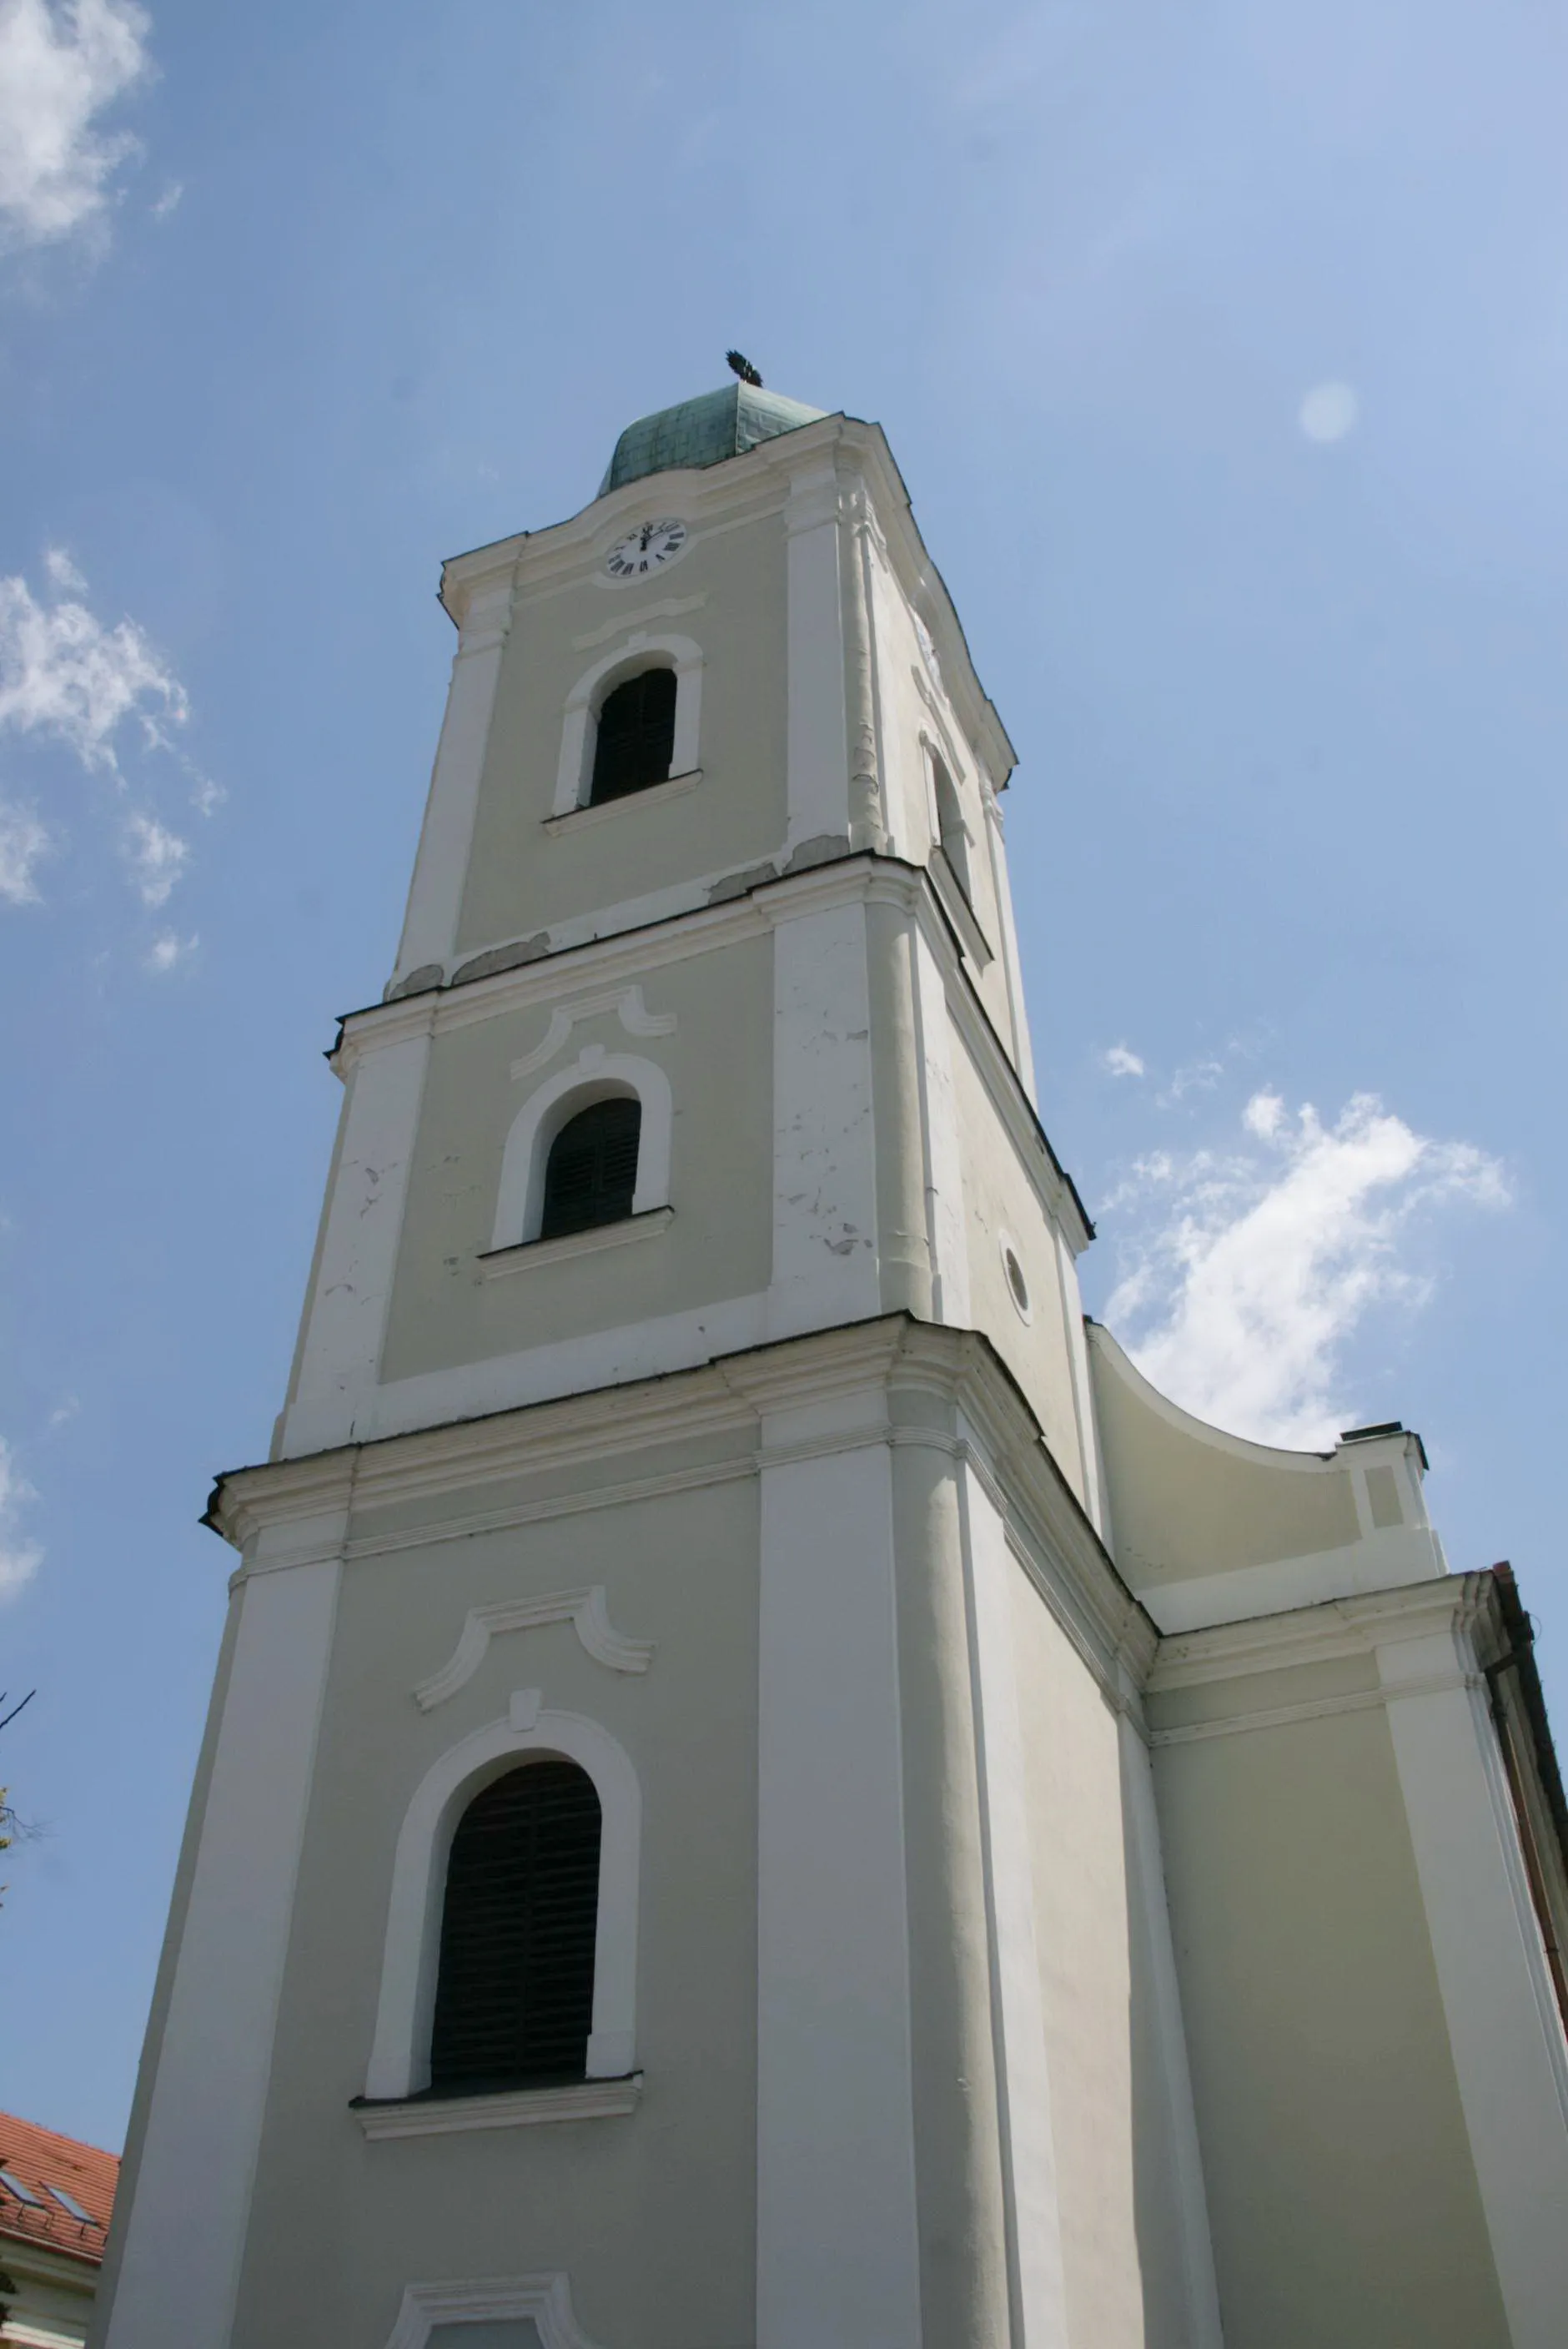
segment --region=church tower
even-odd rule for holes
[[[1503,2208],[1525,2148],[1538,2188],[1568,2182],[1550,1934],[1568,1906],[1540,1751],[1519,1727],[1514,1795],[1478,1688],[1510,1642],[1489,1577],[1449,1577],[1422,1506],[1418,1440],[1371,1430],[1326,1456],[1280,1454],[1202,1428],[1152,1392],[1080,1309],[1074,1263],[1091,1231],[1037,1117],[998,804],[1014,760],[880,429],[738,383],[632,425],[582,512],[449,561],[440,591],[459,642],[399,952],[382,1000],[345,1019],[333,1058],[345,1102],[291,1380],[267,1463],[220,1477],[208,1520],[242,1555],[137,2102],[100,2341],[121,2349],[1315,2349],[1323,2342],[1544,2348],[1562,2256],[1545,2223]],[[1389,2012],[1344,2050],[1299,1951],[1276,1997],[1258,1974],[1281,1904],[1254,1750],[1226,1729],[1312,1730],[1274,1777],[1308,1846],[1369,1788],[1356,1862],[1320,1930],[1361,1947]],[[1465,2093],[1458,1944],[1507,2013],[1485,2044],[1511,2067],[1506,2129]],[[1475,1816],[1470,1875],[1429,1884],[1410,1788],[1429,1764]],[[1276,2152],[1256,2106],[1299,2095],[1313,2108],[1294,2151]],[[1341,2193],[1336,2128],[1398,2171]],[[1389,2024],[1393,2115],[1352,2108]],[[1317,2110],[1326,2063],[1348,2100],[1332,2127]],[[1326,2227],[1352,2288],[1319,2283]],[[1491,1932],[1462,1921],[1481,1883]]]

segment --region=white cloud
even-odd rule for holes
[[[45,1553],[38,1544],[24,1537],[18,1521],[26,1504],[37,1496],[15,1467],[8,1444],[0,1437],[0,1601],[14,1596],[32,1578]]]
[[[182,183],[171,181],[150,208],[153,220],[161,221],[170,216],[181,202],[184,191]]]
[[[190,856],[189,844],[150,815],[134,811],[128,816],[126,851],[143,903],[153,909],[165,905]]]
[[[193,935],[182,940],[174,933],[167,931],[155,939],[147,957],[148,968],[156,973],[162,974],[172,970],[194,953],[199,945],[199,937]]]
[[[1222,1061],[1212,1058],[1185,1064],[1175,1071],[1167,1088],[1157,1097],[1159,1106],[1172,1106],[1191,1092],[1208,1092],[1214,1089],[1225,1073]]]
[[[1241,1123],[1258,1147],[1224,1157],[1212,1152],[1146,1159],[1112,1206],[1152,1209],[1152,1220],[1122,1245],[1126,1270],[1106,1309],[1109,1322],[1125,1324],[1129,1350],[1152,1382],[1202,1419],[1264,1442],[1320,1449],[1348,1422],[1342,1350],[1368,1311],[1379,1304],[1418,1309],[1432,1285],[1399,1257],[1416,1214],[1441,1203],[1506,1206],[1508,1191],[1499,1163],[1470,1144],[1423,1138],[1372,1095],[1356,1095],[1331,1129],[1306,1105],[1291,1118],[1278,1094],[1261,1090],[1247,1104]]]
[[[1317,443],[1334,443],[1345,438],[1357,423],[1359,402],[1353,387],[1339,381],[1328,381],[1314,387],[1303,397],[1298,411],[1298,424],[1305,436]]]
[[[34,811],[11,802],[0,802],[0,900],[15,905],[37,901],[39,894],[34,878],[36,867],[51,848],[51,836]]]
[[[62,239],[96,220],[108,202],[113,174],[137,147],[124,133],[104,135],[97,118],[150,73],[145,43],[150,20],[129,0],[0,0],[0,225],[12,244],[43,244]]]
[[[56,546],[46,549],[45,556],[45,567],[51,583],[61,590],[79,594],[86,592],[88,583],[66,549]]]
[[[187,720],[190,706],[183,687],[139,626],[128,618],[108,627],[81,599],[87,585],[67,552],[58,547],[47,551],[44,564],[57,599],[38,598],[22,576],[0,577],[0,730],[55,740],[69,748],[87,770],[108,772],[124,791],[116,741],[126,724],[139,727],[143,750],[167,753],[191,780],[193,805],[207,815],[223,796],[219,787],[191,765],[170,733]],[[189,843],[150,813],[132,810],[122,818],[121,846],[142,902],[153,909],[165,905],[190,858]],[[15,904],[36,900],[36,866],[53,843],[49,830],[33,810],[0,802],[0,899]]]
[[[118,770],[113,739],[123,721],[134,713],[147,720],[154,709],[177,725],[185,722],[189,706],[183,688],[136,624],[127,618],[108,628],[74,595],[49,605],[36,601],[23,577],[0,577],[0,729],[48,735],[69,745],[87,768]],[[48,559],[51,576],[61,588],[77,590],[84,585],[67,558],[57,552]]]
[[[1110,1076],[1141,1078],[1146,1072],[1145,1064],[1142,1059],[1124,1044],[1117,1044],[1105,1051],[1101,1057],[1101,1065]]]

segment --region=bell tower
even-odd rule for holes
[[[1087,1637],[1113,1662],[1130,1618],[1097,1554],[1101,1495],[1074,1259],[1089,1228],[1037,1120],[998,804],[1014,761],[881,429],[738,383],[632,425],[583,511],[449,561],[440,585],[458,646],[398,955],[381,1002],[345,1018],[332,1059],[344,1104],[293,1371],[267,1464],[220,1478],[209,1518],[242,1557],[136,2113],[108,2349],[620,2344],[908,2349],[922,2339],[1058,2339],[1061,2270],[1038,1992],[1016,1960],[1032,1935],[1017,1795],[985,1742],[1016,1744],[1006,1587],[1010,1512],[1075,1558]]]
[[[897,1311],[986,1331],[1043,1414],[1065,1473],[1092,1511],[1094,1475],[1071,1259],[1088,1227],[1037,1124],[997,802],[1013,761],[880,430],[739,384],[634,426],[619,440],[598,500],[567,523],[485,547],[446,564],[441,596],[459,632],[453,677],[397,967],[381,1007],[346,1019],[334,1061],[347,1086],[343,1128],[278,1450],[286,1458],[694,1365],[779,1338]],[[642,1133],[631,1216],[558,1241],[541,1234],[546,1158],[562,1123],[593,1096],[636,1101]]]

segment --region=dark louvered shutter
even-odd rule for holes
[[[635,1098],[616,1097],[594,1103],[570,1121],[554,1139],[547,1158],[540,1237],[549,1238],[618,1220],[631,1214],[635,1191],[642,1106]]]
[[[587,1775],[572,1763],[551,1759],[526,1764],[492,1783],[470,1804],[459,1824],[449,1861],[431,2053],[432,2087],[438,2093],[460,2093],[583,2077],[592,2019],[601,1829],[600,1801]]]
[[[641,673],[614,688],[599,712],[590,805],[623,797],[669,779],[674,750],[676,680],[673,669],[655,668]]]

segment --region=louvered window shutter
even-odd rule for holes
[[[601,1826],[599,1797],[586,1774],[572,1763],[551,1758],[525,1764],[491,1784],[471,1803],[457,1826],[449,1864],[431,2049],[431,2085],[437,2093],[467,2093],[583,2077],[593,2008]]]
[[[669,779],[674,749],[676,688],[674,671],[653,667],[625,681],[609,693],[599,713],[589,804],[596,804],[628,795]]]
[[[642,1105],[634,1098],[616,1097],[595,1103],[571,1120],[554,1139],[547,1158],[541,1238],[550,1238],[621,1219],[632,1213],[636,1182]]]

